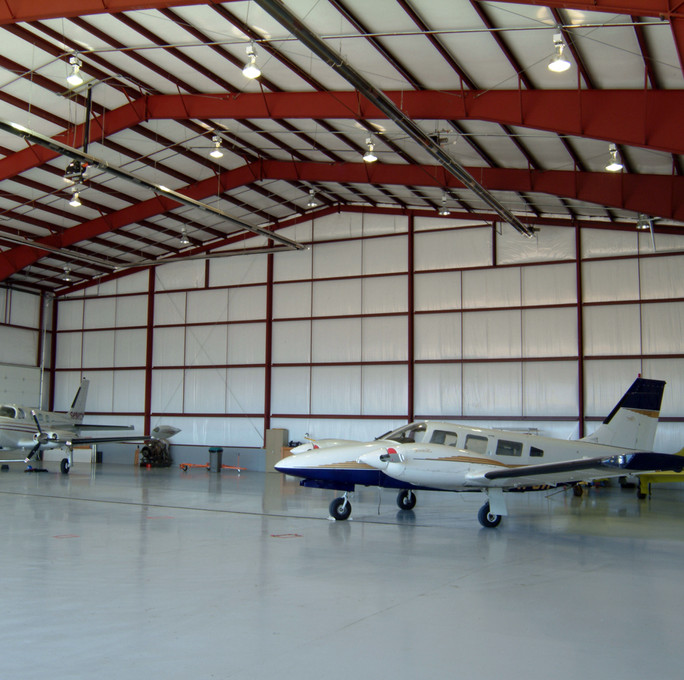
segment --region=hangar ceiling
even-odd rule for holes
[[[445,205],[453,217],[538,230],[549,224],[583,224],[633,230],[641,214],[660,232],[684,233],[684,131],[680,122],[684,101],[684,5],[674,0],[559,0],[525,2],[460,0],[287,0],[216,1],[212,0],[6,0],[0,6],[0,119],[6,124],[0,135],[0,283],[59,294],[140,263],[208,254],[239,241],[249,253],[249,237],[339,209],[400,210],[436,215]],[[71,185],[63,179],[71,158],[8,130],[14,124],[98,159]],[[559,73],[546,68],[557,50],[553,41],[563,40],[570,69]],[[606,172],[611,144],[623,166],[618,172]],[[247,79],[242,68],[252,60],[261,71],[259,78]],[[76,62],[82,84],[66,84]],[[369,139],[378,161],[363,162]],[[173,191],[189,199],[183,203],[173,200]],[[208,155],[220,145],[221,158]],[[69,205],[77,192],[81,206]]]

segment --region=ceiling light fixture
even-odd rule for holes
[[[187,246],[191,244],[187,234],[186,228],[183,224],[181,231],[180,244],[183,246]]]
[[[644,214],[640,213],[637,220],[636,229],[639,231],[646,231],[651,229],[651,218]]]
[[[318,207],[319,203],[315,200],[316,191],[312,187],[309,191],[309,195],[310,197],[308,202],[306,206],[308,209],[312,209]]]
[[[71,272],[71,271],[70,267],[65,265],[63,268],[63,271],[62,280],[66,282],[70,282],[72,281],[72,277],[70,276]]]
[[[221,138],[217,135],[212,136],[212,141],[216,147],[209,154],[212,158],[218,159],[222,158],[224,154],[221,150]]]
[[[77,87],[84,82],[83,78],[80,73],[82,62],[77,56],[73,55],[69,58],[69,63],[71,66],[71,72],[66,79],[69,86],[73,87]]]
[[[86,162],[82,162],[78,160],[72,160],[66,168],[63,177],[64,181],[69,184],[74,184],[83,180],[85,176],[88,165]]]
[[[450,211],[446,204],[448,199],[447,193],[448,192],[444,191],[442,197],[442,202],[441,206],[438,210],[438,214],[441,216],[446,216],[450,215]]]
[[[368,137],[366,140],[367,149],[363,156],[363,160],[367,163],[371,163],[377,161],[377,157],[374,153],[374,146],[372,142],[372,138]]]
[[[616,144],[611,143],[609,147],[609,163],[605,166],[605,170],[611,172],[618,172],[623,169],[623,165],[620,159],[619,153]]]
[[[76,191],[69,202],[69,205],[73,207],[81,207],[82,204],[79,197],[79,193],[80,192]]]
[[[556,73],[561,73],[566,71],[572,66],[569,60],[563,56],[563,52],[566,46],[561,33],[556,33],[553,37],[553,41],[555,53],[548,66],[549,70]]]
[[[256,64],[256,53],[254,43],[250,43],[247,47],[246,52],[249,59],[248,63],[244,67],[242,72],[245,77],[249,79],[256,79],[261,75],[261,71]]]

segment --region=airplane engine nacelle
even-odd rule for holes
[[[59,434],[55,432],[49,432],[43,431],[33,434],[33,443],[36,444],[40,443],[42,447],[43,446],[52,447],[61,445]]]

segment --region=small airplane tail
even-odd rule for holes
[[[83,420],[85,413],[85,408],[89,384],[89,380],[83,378],[81,383],[72,403],[69,413],[69,416],[74,423],[80,424]]]
[[[611,412],[595,432],[581,440],[584,441],[618,447],[636,449],[643,451],[652,451],[660,411],[665,382],[660,380],[651,380],[638,377]]]

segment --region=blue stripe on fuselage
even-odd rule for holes
[[[361,469],[309,468],[291,468],[282,471],[286,474],[303,478],[302,486],[320,486],[324,488],[347,490],[353,490],[353,485],[374,486],[393,488],[416,488],[414,485],[396,480],[375,469]],[[314,482],[310,485],[309,481]],[[318,480],[319,484],[315,484]]]

